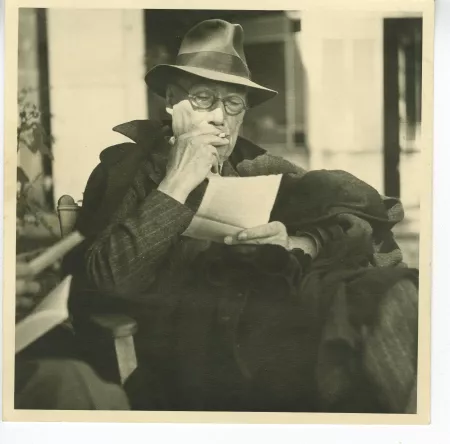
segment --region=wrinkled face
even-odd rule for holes
[[[229,157],[235,146],[247,105],[246,90],[238,85],[216,82],[198,77],[186,75],[182,75],[175,82],[168,87],[166,98],[169,106],[172,106],[183,100],[188,99],[192,105],[193,111],[190,117],[192,120],[191,124],[195,125],[205,120],[205,116],[207,116],[207,121],[225,133],[230,142],[228,144],[217,148],[221,164]]]

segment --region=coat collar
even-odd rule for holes
[[[170,132],[170,128],[167,121],[163,121],[159,122],[154,120],[135,120],[120,124],[114,127],[112,130],[123,135],[127,137],[136,143],[142,143],[154,139],[156,134],[162,131],[167,132],[168,136]]]
[[[151,143],[161,138],[168,140],[172,134],[171,125],[171,120],[164,120],[160,122],[153,120],[135,120],[115,126],[112,130],[127,137],[137,144],[142,144],[148,147],[153,154],[160,155],[165,155],[162,151],[166,146],[165,144]],[[230,163],[235,169],[238,164],[244,160],[253,160],[257,157],[266,153],[264,149],[244,138],[239,136],[234,150],[230,157]]]

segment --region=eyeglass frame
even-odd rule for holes
[[[175,83],[175,85],[185,92],[188,97],[190,102],[192,106],[194,106],[199,109],[206,111],[212,109],[218,101],[221,101],[224,107],[226,113],[231,116],[235,116],[238,115],[244,111],[248,110],[250,108],[244,99],[237,95],[230,95],[225,97],[221,97],[214,93],[213,94],[213,101],[211,105],[207,108],[199,107],[197,103],[193,103],[196,99],[195,94],[192,94],[185,88],[178,83]],[[230,113],[227,109],[226,105],[224,101],[231,96],[237,97],[242,100],[243,108],[239,112],[235,113]]]

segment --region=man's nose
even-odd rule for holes
[[[224,122],[224,107],[222,102],[218,101],[218,105],[213,110],[209,112],[209,118],[208,123],[210,123],[216,125],[222,125]]]

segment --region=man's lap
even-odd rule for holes
[[[73,359],[36,359],[32,360],[17,360],[15,374],[15,409],[85,410],[129,410],[128,401],[124,392],[119,386],[102,380],[86,363]]]
[[[385,398],[391,411],[400,413],[407,408],[414,411],[408,413],[415,413],[415,403],[417,364],[418,304],[418,293],[416,285],[409,280],[403,279],[395,284],[386,294],[380,305],[378,320],[366,337],[364,351],[364,366],[371,380],[380,391],[380,395]]]

